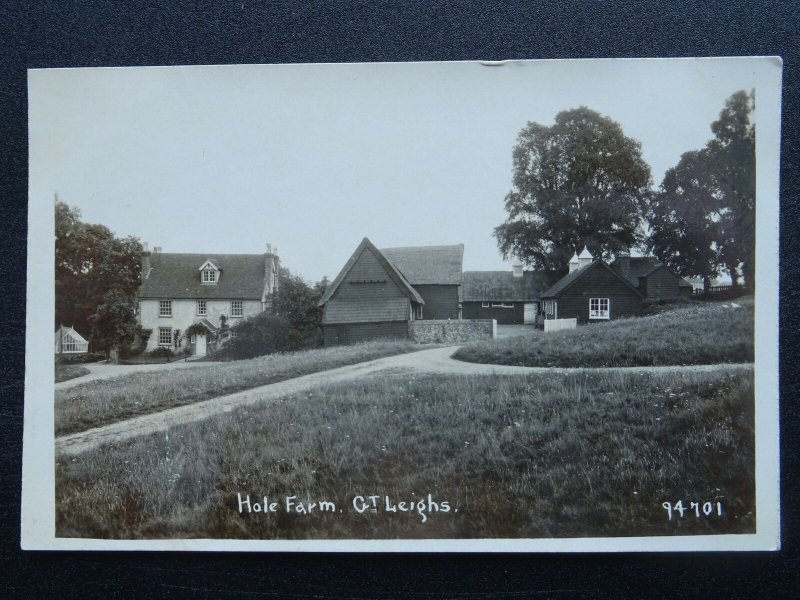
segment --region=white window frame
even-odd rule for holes
[[[490,302],[486,301],[485,301],[481,303],[481,308],[489,308],[490,306]]]
[[[159,300],[159,317],[173,317],[172,306],[172,300]]]
[[[207,316],[208,313],[207,302],[206,300],[196,300],[196,312],[197,316]]]
[[[172,347],[173,343],[173,331],[171,327],[158,327],[158,347]],[[168,337],[167,341],[164,341],[164,336]]]
[[[242,300],[231,300],[231,311],[230,309],[231,314],[231,318],[239,318],[244,316],[244,308]]]
[[[208,268],[202,270],[201,278],[202,284],[216,284],[218,277],[218,272],[214,269]]]
[[[415,320],[422,320],[423,318],[423,306],[419,304],[418,303],[415,307]]]
[[[492,308],[514,308],[514,303],[499,302],[492,302],[491,305]]]
[[[589,298],[589,320],[610,320],[610,299],[606,297],[607,298]]]

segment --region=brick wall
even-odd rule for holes
[[[409,337],[414,341],[420,343],[462,343],[480,339],[491,339],[496,336],[496,320],[417,320],[409,322]]]

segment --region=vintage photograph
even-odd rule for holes
[[[775,58],[733,58],[48,69],[29,71],[30,218],[23,545],[42,548],[320,550],[588,550],[773,549],[778,547],[777,386],[778,153],[781,63]]]

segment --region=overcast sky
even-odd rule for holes
[[[310,281],[335,276],[364,235],[380,247],[464,243],[464,270],[506,269],[491,231],[505,220],[504,198],[511,185],[511,153],[517,133],[530,120],[549,126],[559,111],[585,105],[620,123],[626,135],[639,140],[656,186],[685,151],[701,148],[711,137],[710,125],[732,93],[756,86],[756,73],[747,59],[539,61],[487,66],[476,63],[436,63],[76,69],[33,71],[30,76],[30,201],[51,201],[54,195],[81,210],[85,221],[105,224],[118,235],[133,235],[168,252],[227,253],[262,253],[267,242],[277,245],[283,264]]]

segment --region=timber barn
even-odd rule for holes
[[[463,245],[390,248],[381,250],[374,246],[368,238],[364,238],[327,290],[318,304],[323,307],[322,325],[324,344],[328,346],[352,343],[381,338],[408,338],[408,325],[411,320],[432,319],[460,319],[459,297],[462,280]]]

